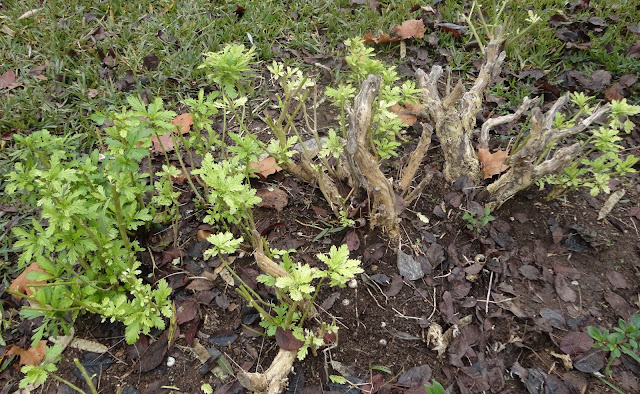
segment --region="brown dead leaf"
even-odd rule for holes
[[[0,89],[3,89],[8,88],[16,82],[16,77],[15,73],[13,69],[10,69],[0,76]]]
[[[508,151],[499,150],[494,153],[490,153],[489,149],[485,148],[478,148],[478,158],[482,165],[483,174],[485,179],[490,178],[494,175],[499,174],[507,170],[509,166],[504,164],[509,155]]]
[[[280,189],[258,189],[255,195],[259,197],[263,200],[256,205],[260,207],[279,210],[280,211],[287,206],[288,202],[288,198],[286,192]]]
[[[251,168],[266,178],[267,176],[275,173],[283,169],[276,164],[276,159],[270,156],[258,162],[251,162],[250,164]]]
[[[203,231],[202,229],[197,231],[197,238],[198,242],[202,242],[206,240],[211,234],[211,232],[204,230]]]
[[[403,21],[402,25],[396,26],[393,28],[401,39],[416,38],[424,38],[425,29],[424,22],[420,19],[412,19],[412,20]]]
[[[193,119],[190,113],[182,113],[184,114],[177,115],[173,120],[171,123],[176,126],[180,127],[180,131],[182,135],[189,132],[190,128],[193,124]]]
[[[151,139],[152,143],[152,148],[153,152],[159,153],[166,152],[170,152],[174,150],[174,146],[172,137],[169,131],[163,135],[158,136],[154,134]]]
[[[401,121],[408,126],[412,126],[418,120],[417,116],[408,112],[415,112],[415,113],[419,112],[423,109],[421,105],[415,104],[404,104],[403,106],[396,104],[390,108],[392,112],[396,113]]]
[[[394,42],[400,41],[401,39],[397,37],[392,38],[389,34],[381,34],[377,37],[376,37],[371,33],[365,33],[363,36],[364,39],[364,43],[369,43],[373,42],[377,44],[381,43]]]
[[[32,263],[15,279],[13,281],[10,286],[10,290],[30,296],[33,294],[33,289],[28,285],[37,284],[44,284],[44,281],[34,281],[27,279],[27,275],[31,272],[36,271],[44,273],[46,272],[36,263]]]
[[[167,152],[171,152],[175,149],[172,137],[169,131],[163,135],[158,136],[154,134],[152,137],[152,150],[157,153]],[[177,116],[173,119],[171,123],[176,126],[177,126],[174,132],[178,133],[178,127],[180,132],[182,134],[188,133],[192,124],[193,126],[193,121],[192,117],[190,113],[184,113]]]
[[[26,365],[35,366],[40,364],[44,358],[46,349],[46,340],[41,340],[36,347],[32,347],[27,350],[25,350],[17,346],[13,345],[8,348],[6,352],[6,356],[17,355],[20,357],[19,363],[21,366]]]

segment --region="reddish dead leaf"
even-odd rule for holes
[[[41,340],[36,347],[32,347],[26,350],[14,345],[10,346],[7,350],[5,356],[18,355],[20,358],[19,363],[21,366],[26,365],[35,366],[40,364],[44,358],[46,349],[46,340]]]
[[[286,331],[279,327],[278,326],[275,336],[277,345],[284,350],[291,351],[295,351],[301,348],[303,344],[303,342],[293,336],[293,333],[289,330]]]
[[[605,299],[618,314],[621,317],[627,321],[630,317],[633,310],[629,304],[626,299],[614,292],[609,291],[604,294]]]
[[[466,32],[466,27],[452,23],[439,23],[435,26],[445,31],[450,33],[456,38],[460,37],[462,35]]]
[[[592,338],[588,335],[583,332],[571,332],[564,337],[561,341],[559,345],[560,349],[565,353],[569,355],[575,355],[583,353],[589,350],[592,346],[594,342]]]
[[[194,298],[190,298],[183,301],[176,303],[176,321],[178,325],[188,322],[196,318],[198,314],[198,306],[197,302]]]
[[[271,209],[275,209],[280,212],[288,203],[288,198],[286,192],[280,189],[258,189],[255,195],[259,197],[263,200],[257,204],[258,207],[262,207]]]
[[[577,295],[575,291],[571,289],[569,284],[566,278],[561,275],[557,275],[555,281],[555,289],[559,296],[563,301],[568,302],[574,303],[577,299]]]
[[[373,42],[377,44],[379,43],[396,42],[401,40],[400,38],[396,37],[392,38],[389,34],[380,34],[379,37],[375,37],[372,33],[366,33],[363,35],[364,41],[364,43],[369,43]]]
[[[624,276],[620,273],[616,271],[608,271],[606,275],[609,282],[610,282],[613,287],[618,288],[627,288],[629,287],[627,281]]]
[[[489,149],[485,148],[478,148],[478,158],[482,165],[483,174],[485,179],[490,178],[494,175],[499,174],[507,170],[509,166],[504,164],[509,155],[508,151],[499,150],[494,153],[490,153]]]
[[[403,21],[402,25],[396,26],[393,28],[401,39],[416,38],[424,38],[425,29],[424,22],[420,19],[412,19],[412,20]]]
[[[138,364],[140,369],[142,373],[150,371],[154,369],[162,363],[167,352],[168,348],[168,338],[163,338],[156,341],[150,345],[142,355]]]
[[[313,205],[311,205],[311,207],[315,214],[320,217],[325,217],[329,215],[329,211],[323,208]]]
[[[190,128],[193,124],[193,119],[190,113],[184,113],[175,117],[171,123],[179,128],[180,128],[180,133],[183,134],[190,132]]]
[[[14,70],[10,69],[0,76],[0,89],[3,89],[8,88],[13,84],[14,84],[16,80],[16,76]]]
[[[276,159],[270,156],[258,162],[251,162],[250,167],[261,175],[266,178],[267,176],[275,173],[283,169],[276,164]]]
[[[355,230],[351,230],[345,237],[345,241],[350,251],[355,251],[359,249],[360,245],[360,241],[358,235]]]
[[[623,88],[619,83],[615,83],[605,90],[605,98],[610,101],[615,100],[619,101],[623,99],[625,97],[625,93]]]
[[[169,131],[163,135],[158,136],[154,134],[152,137],[152,150],[157,153],[170,152],[174,150],[174,145],[171,133]],[[184,113],[177,116],[171,121],[176,127],[175,131],[176,133],[180,127],[180,133],[183,134],[188,133],[193,122],[192,116],[188,113]]]
[[[208,238],[211,234],[211,232],[204,230],[198,230],[197,233],[197,238],[198,242],[202,242]]]
[[[391,107],[391,111],[397,114],[399,119],[405,124],[409,126],[413,126],[417,120],[417,116],[410,112],[418,113],[423,109],[421,105],[415,104],[404,104],[403,106],[396,104]]]
[[[35,271],[45,273],[45,272],[37,263],[33,263],[25,269],[16,279],[14,279],[9,288],[13,291],[31,296],[33,293],[32,287],[28,286],[34,284],[44,284],[44,281],[34,281],[27,279],[27,275],[31,272]],[[22,298],[17,296],[16,296],[18,298]]]
[[[166,152],[170,152],[174,150],[174,146],[172,137],[169,131],[163,135],[158,136],[154,134],[151,139],[152,143],[152,148],[153,152],[159,153]]]

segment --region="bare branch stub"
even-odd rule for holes
[[[438,83],[443,71],[440,66],[434,66],[429,74],[419,69],[416,73],[419,84],[423,91],[423,100],[424,114],[433,124],[445,157],[444,176],[450,183],[462,175],[467,175],[472,179],[478,181],[482,179],[480,164],[475,150],[472,145],[472,135],[476,120],[476,116],[482,106],[484,95],[490,84],[499,73],[506,54],[501,50],[502,40],[493,40],[487,46],[485,52],[485,61],[472,88],[465,92],[463,85],[459,83],[447,96],[441,99],[438,92]]]
[[[380,170],[378,162],[371,152],[368,145],[372,138],[370,138],[372,117],[372,107],[381,85],[381,77],[369,75],[362,85],[360,91],[355,99],[353,108],[347,108],[350,120],[350,124],[347,137],[346,154],[354,178],[358,184],[363,186],[374,198],[371,219],[371,227],[378,225],[383,227],[391,238],[395,240],[399,235],[399,218],[396,206],[396,198],[393,186]]]
[[[580,142],[557,150],[551,158],[539,162],[542,153],[561,139],[580,133],[604,115],[610,107],[606,106],[595,109],[592,115],[579,121],[575,126],[567,129],[557,130],[552,124],[556,113],[569,101],[569,95],[567,94],[558,99],[544,116],[538,107],[532,108],[531,127],[529,135],[521,148],[509,158],[509,170],[487,187],[490,197],[489,207],[494,210],[520,191],[530,186],[536,181],[547,175],[560,171],[570,163],[580,151],[581,147]]]

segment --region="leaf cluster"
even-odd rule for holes
[[[611,373],[610,365],[624,353],[640,364],[640,350],[639,346],[640,338],[640,315],[637,314],[632,316],[628,323],[623,319],[619,319],[618,326],[614,328],[613,333],[606,330],[601,330],[593,326],[587,328],[590,336],[595,340],[594,347],[603,349],[609,352],[609,359],[605,371],[609,376]]]
[[[624,99],[620,101],[612,100],[610,112],[607,122],[591,132],[590,136],[582,142],[582,149],[580,154],[560,173],[549,175],[538,181],[540,188],[547,184],[554,185],[554,190],[549,194],[548,199],[556,198],[564,195],[569,191],[581,188],[588,188],[591,195],[596,196],[601,193],[610,194],[609,181],[636,172],[634,166],[639,162],[640,158],[630,154],[623,157],[624,148],[620,143],[622,139],[621,134],[627,134],[633,129],[633,124],[627,117],[640,114],[640,106],[631,105]],[[588,103],[592,98],[580,93],[573,93],[571,96],[572,102],[579,108],[571,118],[558,112],[554,121],[554,126],[558,128],[571,128],[578,122],[582,115],[590,115],[595,109]]]

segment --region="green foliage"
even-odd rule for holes
[[[197,67],[199,69],[208,68],[207,78],[216,84],[219,89],[225,94],[232,99],[245,94],[247,86],[243,82],[253,70],[251,69],[250,64],[254,61],[255,55],[255,47],[251,47],[245,52],[245,45],[227,45],[221,51],[204,53],[206,58],[203,64]]]
[[[625,176],[636,171],[633,167],[640,159],[632,155],[622,156],[623,148],[619,143],[622,139],[620,133],[629,133],[633,127],[633,123],[627,118],[640,113],[640,106],[631,105],[624,99],[620,101],[613,100],[611,104],[611,111],[607,123],[592,131],[591,136],[582,142],[582,151],[562,173],[550,175],[537,182],[542,189],[546,183],[555,186],[548,196],[549,199],[560,197],[572,190],[583,188],[588,188],[591,195],[596,196],[601,193],[610,194],[609,180]],[[560,128],[568,128],[573,127],[582,115],[590,115],[595,109],[588,104],[592,98],[586,96],[582,93],[575,93],[570,96],[573,103],[578,107],[578,111],[570,118],[558,113],[554,121],[554,126]]]
[[[33,344],[45,336],[66,334],[78,315],[87,311],[102,315],[104,319],[117,320],[125,324],[126,343],[134,343],[141,333],[148,334],[152,328],[165,328],[164,318],[171,315],[171,305],[168,299],[171,290],[163,279],[154,288],[143,282],[136,254],[144,249],[129,234],[152,221],[155,210],[154,204],[162,208],[172,207],[173,192],[162,178],[158,185],[160,192],[148,207],[142,197],[153,190],[146,180],[150,176],[139,171],[140,161],[149,155],[151,135],[173,128],[170,122],[175,113],[163,110],[161,100],[156,100],[147,107],[137,99],[129,98],[130,108],[111,114],[113,125],[105,129],[104,151],[95,150],[81,157],[67,138],[54,136],[45,130],[15,138],[18,147],[15,152],[20,161],[13,172],[8,175],[7,193],[21,193],[25,201],[41,209],[41,220],[33,219],[31,231],[15,227],[16,247],[23,249],[18,261],[20,267],[36,262],[45,272],[30,274],[29,280],[46,281],[46,285],[40,286],[30,298],[39,306],[21,308],[21,316],[31,319],[42,317],[43,323],[34,331]],[[46,369],[31,368],[27,380],[41,379]],[[94,118],[102,122],[107,115],[98,114]],[[168,176],[175,175],[174,169],[167,168]]]
[[[637,314],[632,316],[628,323],[623,319],[619,319],[618,327],[615,327],[613,333],[606,330],[602,331],[596,327],[590,325],[587,329],[590,336],[595,340],[594,347],[603,349],[609,352],[609,359],[604,372],[610,376],[611,372],[610,366],[615,360],[623,354],[626,354],[640,364],[640,350],[639,346],[640,338],[640,315]]]
[[[340,84],[337,88],[327,88],[325,94],[340,111],[339,121],[342,138],[346,138],[346,121],[344,108],[355,96],[356,90],[353,85],[359,85],[371,74],[383,77],[379,95],[373,103],[372,138],[373,145],[371,149],[383,160],[397,155],[397,149],[401,144],[396,140],[405,126],[391,109],[398,104],[417,104],[420,92],[413,81],[406,81],[400,85],[400,78],[394,66],[389,65],[375,58],[374,49],[366,46],[361,39],[351,39],[344,42],[350,52],[345,59],[351,70],[348,76],[348,82]],[[337,137],[330,132],[329,137],[325,139],[326,143],[324,155],[331,154],[335,156],[339,150],[336,149]]]
[[[57,344],[52,347],[47,347],[46,349],[44,358],[41,364],[33,366],[26,365],[21,368],[21,372],[26,376],[20,381],[19,387],[24,388],[30,384],[40,384],[44,383],[49,375],[57,371],[56,363],[61,359],[62,345]]]
[[[328,278],[330,287],[344,287],[348,281],[362,271],[359,260],[349,259],[349,251],[347,246],[343,245],[337,248],[334,244],[327,255],[319,254],[315,256],[328,267],[324,269],[316,268],[307,264],[293,263],[288,251],[281,253],[282,261],[279,265],[290,275],[276,278],[270,275],[262,274],[257,277],[258,282],[274,288],[280,304],[271,306],[271,313],[261,308],[260,304],[268,304],[260,299],[258,295],[249,291],[246,287],[242,286],[239,292],[253,306],[261,313],[262,319],[260,325],[266,329],[267,335],[274,336],[278,326],[284,330],[291,330],[294,337],[300,340],[304,344],[298,351],[298,359],[303,360],[310,349],[315,354],[316,349],[325,344],[325,334],[336,334],[339,328],[335,325],[323,322],[317,332],[304,327],[303,323],[321,288]],[[318,285],[313,284],[319,278]]]
[[[246,165],[241,165],[239,157],[235,156],[219,162],[215,162],[211,154],[207,153],[203,159],[200,168],[192,171],[193,175],[199,175],[210,190],[206,197],[209,204],[204,221],[211,224],[219,224],[223,226],[230,224],[240,224],[244,219],[243,214],[247,213],[254,206],[262,200],[255,195],[256,191],[246,182],[247,173]]]
[[[476,234],[480,233],[487,224],[496,218],[490,215],[491,211],[489,207],[485,206],[482,213],[479,213],[474,210],[469,211],[465,211],[462,217],[463,220],[467,221],[466,227],[470,230],[475,232]]]
[[[445,392],[444,388],[438,381],[434,379],[431,384],[425,384],[425,389],[427,393],[428,394],[444,394]]]

